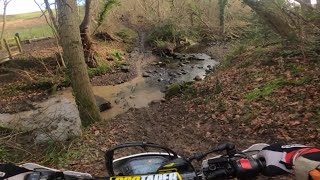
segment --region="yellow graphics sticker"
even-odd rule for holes
[[[110,177],[110,180],[182,180],[180,174],[176,172],[172,173],[156,174],[150,175],[132,176],[120,176]]]

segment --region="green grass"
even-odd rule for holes
[[[14,33],[19,33],[22,40],[30,39],[35,38],[51,36],[53,35],[51,29],[42,16],[42,12],[40,11],[36,11],[38,12],[33,12],[14,15],[7,15],[7,22],[8,24],[6,28],[6,32],[4,36],[6,38],[12,38],[16,34]],[[80,12],[80,18],[78,19],[82,19],[84,15],[84,9],[81,5]],[[36,19],[36,21],[34,20],[24,22],[26,21],[24,20],[29,20],[31,19]],[[55,11],[53,8],[53,12],[55,15]],[[0,14],[0,18],[2,19],[2,17]],[[30,22],[31,23],[26,23],[26,22]]]
[[[110,52],[110,55],[114,57],[116,60],[116,61],[120,61],[124,60],[124,53],[122,51],[116,50],[112,50],[114,51]]]
[[[21,39],[23,40],[35,38],[44,37],[52,36],[53,34],[51,28],[46,24],[42,24],[44,25],[35,26],[31,28],[26,28],[13,31],[9,32],[11,34],[7,34],[7,37],[13,37],[15,33],[19,33]]]
[[[7,15],[7,20],[8,22],[11,21],[22,19],[27,19],[39,17],[43,14],[42,13],[41,11],[39,11],[35,12],[25,13],[13,15]],[[1,16],[0,16],[1,19],[3,17]]]

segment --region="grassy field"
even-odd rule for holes
[[[5,38],[11,38],[16,34],[14,33],[19,33],[20,37],[24,40],[24,39],[39,38],[37,37],[51,36],[52,32],[45,20],[45,18],[40,11],[38,12],[34,12],[15,15],[8,15],[7,18],[7,23],[5,35]]]
[[[6,27],[5,38],[11,38],[16,34],[14,33],[19,33],[22,40],[36,38],[50,36],[52,36],[52,31],[46,21],[44,16],[43,16],[41,11],[36,12],[26,13],[14,15],[7,15],[7,23]],[[83,14],[83,8],[80,8],[80,14]],[[2,16],[0,16],[0,19],[2,19]]]

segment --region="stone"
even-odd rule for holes
[[[142,75],[142,77],[150,77],[150,74],[146,72],[145,71]]]
[[[157,80],[160,82],[164,81],[164,79],[160,78]]]
[[[202,81],[202,78],[198,75],[193,79],[196,81]]]
[[[81,126],[81,122],[78,109],[74,100],[70,100],[66,98],[59,96],[54,96],[43,102],[37,104],[38,109],[34,110],[21,112],[13,114],[0,114],[0,126],[10,129],[21,131],[32,131],[33,138],[36,143],[48,142],[49,140],[60,141],[64,141],[78,137],[82,135]]]
[[[119,104],[120,102],[119,98],[118,100],[117,98],[115,101],[116,104]]]
[[[112,106],[110,102],[103,98],[99,96],[97,96],[95,95],[96,102],[98,107],[99,107],[100,112],[103,112],[112,108]]]
[[[166,64],[164,62],[160,61],[156,64],[159,65],[161,67],[166,67]]]
[[[109,61],[114,61],[114,57],[112,56],[107,56],[107,58],[105,58]]]
[[[122,66],[121,67],[121,71],[126,73],[130,71],[130,67],[128,65],[124,65]]]
[[[180,61],[179,66],[184,67],[185,65],[185,64],[181,62]]]

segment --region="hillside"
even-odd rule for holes
[[[15,35],[15,33],[19,33],[21,38],[24,39],[30,39],[34,38],[52,36],[52,31],[50,27],[47,23],[45,17],[41,11],[37,11],[37,12],[24,13],[15,15],[7,15],[7,20],[5,37],[11,37]],[[83,8],[80,8],[80,13],[83,13]],[[2,15],[0,15],[0,19],[2,20]],[[56,12],[53,9],[54,13]],[[48,15],[47,12],[46,15]]]

